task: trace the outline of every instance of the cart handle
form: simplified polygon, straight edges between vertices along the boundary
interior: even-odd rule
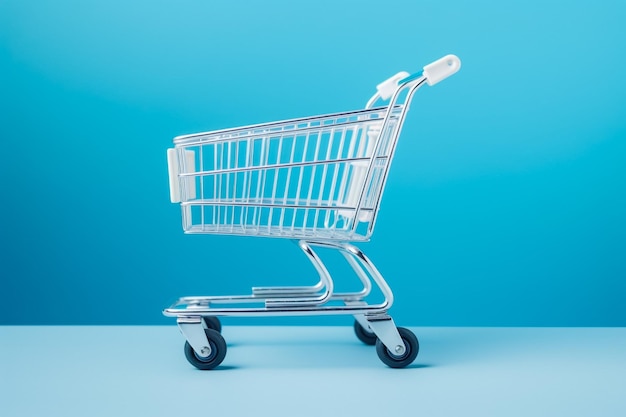
[[[426,78],[428,85],[431,86],[458,72],[461,66],[461,62],[459,58],[453,54],[449,54],[427,65],[423,69],[423,74]]]
[[[406,83],[417,79],[423,76],[429,86],[434,85],[459,71],[461,64],[460,60],[456,55],[449,54],[423,67],[423,70],[413,74],[403,71],[398,73],[386,80],[376,86],[379,97],[384,100],[388,100],[394,93],[398,87]]]

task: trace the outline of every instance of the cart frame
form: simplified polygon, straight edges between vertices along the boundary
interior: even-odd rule
[[[186,233],[224,234],[285,238],[294,240],[319,274],[319,283],[309,286],[253,287],[250,295],[182,297],[163,311],[164,315],[177,318],[178,326],[186,339],[185,352],[188,360],[199,369],[213,369],[221,363],[226,353],[226,344],[219,332],[221,328],[217,316],[269,316],[350,315],[354,317],[357,336],[367,344],[376,344],[379,358],[393,368],[403,367],[413,362],[419,350],[417,338],[410,330],[397,327],[388,312],[394,300],[391,288],[369,258],[358,248],[349,242],[368,241],[372,235],[391,163],[408,109],[415,92],[426,83],[432,85],[460,70],[460,60],[453,54],[432,63],[416,74],[399,73],[377,86],[377,92],[362,110],[295,119],[182,136],[174,139],[175,148],[168,150],[171,201],[181,203],[183,227]],[[334,280],[314,248],[330,249],[341,253],[363,286],[360,290],[346,293],[334,292]],[[369,304],[366,300],[375,284],[383,298],[381,303]],[[298,140],[303,137],[304,154],[297,160]],[[373,107],[380,100],[389,101],[384,107]],[[315,152],[308,151],[309,141],[315,146]],[[279,149],[272,157],[272,144]],[[278,183],[287,179],[284,186]],[[282,159],[281,154],[291,154]]]

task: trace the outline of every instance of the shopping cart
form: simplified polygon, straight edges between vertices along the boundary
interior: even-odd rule
[[[418,339],[409,329],[398,327],[387,313],[393,302],[392,291],[380,273],[363,252],[349,242],[368,242],[374,229],[381,197],[400,132],[414,92],[425,83],[432,85],[457,72],[461,62],[455,55],[448,55],[426,66],[417,74],[401,72],[377,86],[377,92],[362,110],[316,116],[175,137],[174,148],[168,150],[168,161],[171,201],[180,203],[184,233],[193,233],[287,238],[295,241],[314,266],[319,276],[319,283],[311,286],[255,287],[249,296],[198,296],[181,298],[164,311],[165,316],[174,316],[186,341],[184,351],[188,361],[198,369],[213,369],[224,360],[227,347],[221,332],[219,316],[353,315],[355,335],[364,343],[375,346],[380,360],[392,368],[405,367],[414,361],[419,351]],[[363,285],[359,292],[335,293],[333,280],[315,248],[328,248],[340,252]],[[365,301],[375,283],[384,301],[373,305]]]

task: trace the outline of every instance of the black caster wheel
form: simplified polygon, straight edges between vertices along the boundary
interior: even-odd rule
[[[359,322],[355,319],[354,326],[354,330],[357,337],[360,341],[367,345],[375,345],[378,339],[376,335],[371,330],[363,328]]]
[[[221,333],[222,327],[221,323],[218,317],[212,316],[203,316],[202,319],[205,324],[207,328],[217,331],[217,332]]]
[[[203,370],[210,370],[220,365],[226,356],[227,347],[224,339],[220,333],[212,329],[205,329],[205,333],[207,337],[211,351],[207,356],[201,356],[196,353],[188,342],[185,343],[184,350],[186,358],[189,362],[191,364],[198,369]]]
[[[405,345],[405,351],[402,355],[397,355],[389,351],[385,345],[378,339],[376,343],[376,351],[381,361],[392,368],[402,368],[407,366],[413,362],[417,356],[419,351],[419,345],[418,340],[414,333],[406,328],[398,327],[397,329]]]

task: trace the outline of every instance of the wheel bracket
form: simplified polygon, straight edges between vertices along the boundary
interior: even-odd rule
[[[200,316],[195,317],[179,317],[177,321],[180,331],[193,349],[199,357],[208,357],[211,353],[211,349],[210,344],[205,332],[204,325]]]
[[[375,333],[378,338],[393,355],[400,356],[404,354],[406,350],[406,348],[393,320],[389,315],[381,316],[367,317],[367,321],[371,330]]]

